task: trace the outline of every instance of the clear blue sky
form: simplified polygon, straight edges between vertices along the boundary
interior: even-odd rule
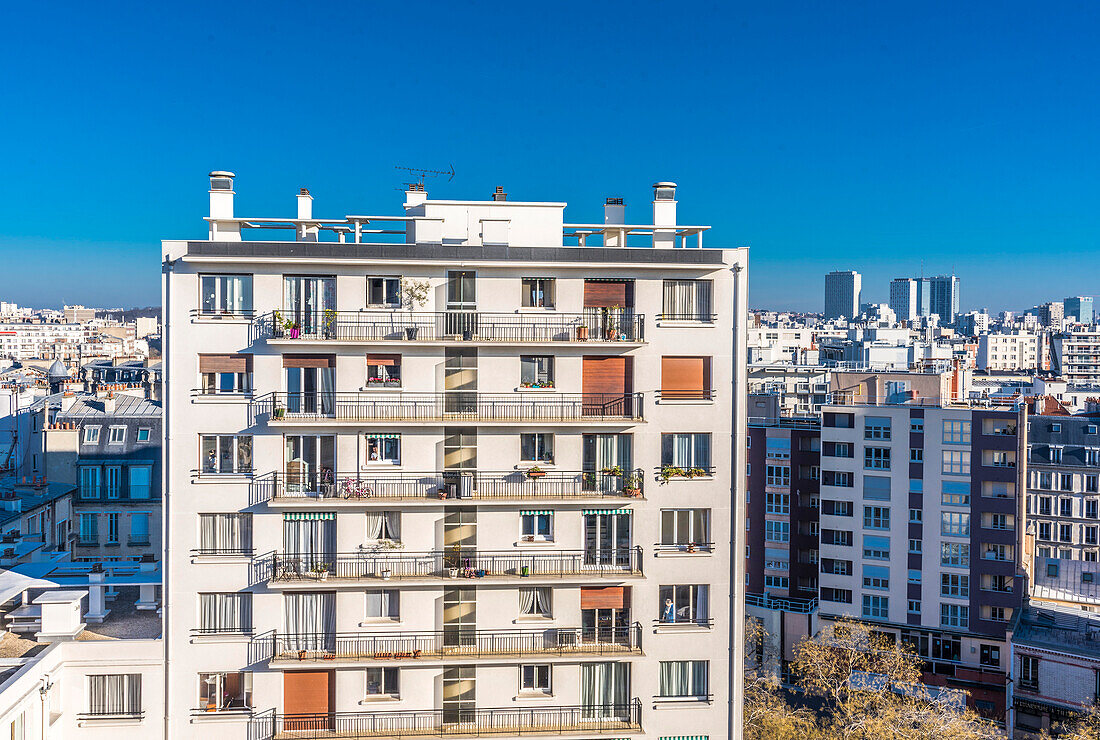
[[[626,196],[631,221],[648,216],[652,181],[678,181],[681,222],[712,224],[709,245],[751,245],[751,305],[820,311],[824,271],[855,268],[864,273],[865,299],[885,300],[892,276],[955,271],[961,276],[964,307],[1025,307],[1046,299],[1099,292],[1100,176],[1100,5],[1093,2],[731,2],[727,3],[227,2],[214,3],[19,3],[6,8],[0,134],[0,297],[30,304],[146,305],[159,302],[159,239],[204,237],[208,170],[237,171],[239,214],[290,215],[297,187],[311,187],[318,216],[398,211],[402,178],[394,164],[457,168],[453,183],[428,182],[430,196],[485,197],[499,183],[515,198],[566,200],[571,221],[597,219],[604,196]]]

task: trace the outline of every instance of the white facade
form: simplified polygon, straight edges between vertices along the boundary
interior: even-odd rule
[[[1039,344],[1037,335],[1020,332],[1011,334],[983,334],[978,337],[977,367],[982,370],[993,371],[1011,371],[1034,370],[1038,368],[1039,362],[1038,352]]]
[[[555,734],[644,738],[684,734],[727,738],[730,685],[726,648],[744,607],[727,596],[743,579],[730,502],[741,497],[732,450],[743,448],[745,379],[746,251],[665,248],[703,230],[675,225],[674,185],[657,184],[652,227],[563,224],[564,203],[432,201],[417,187],[407,193],[406,216],[392,218],[409,243],[368,244],[377,216],[314,221],[309,193],[299,195],[298,243],[238,242],[249,219],[233,218],[231,174],[213,173],[210,224],[214,243],[165,241],[166,443],[166,613],[169,737],[322,737],[334,729],[348,737],[373,737],[369,727],[388,725],[387,737],[411,734],[414,723],[446,736],[492,727],[500,738],[513,726]],[[217,711],[195,713],[200,675],[211,671],[249,679],[254,716]],[[199,594],[251,594],[250,618],[204,616]],[[223,535],[205,534],[201,515],[232,515],[241,528]],[[397,306],[402,285],[427,282],[423,304]],[[620,247],[563,247],[564,239],[593,236]],[[631,234],[652,234],[656,248],[620,248]],[[663,587],[675,595],[673,619],[665,620]],[[209,380],[220,384],[218,392],[194,392]],[[303,712],[321,716],[305,728]]]

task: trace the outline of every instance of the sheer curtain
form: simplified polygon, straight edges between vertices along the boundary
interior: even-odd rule
[[[251,550],[251,513],[229,513],[227,514],[200,514],[200,549],[204,551],[238,552]]]
[[[705,696],[708,692],[707,682],[708,665],[707,661],[661,661],[660,666],[660,697],[680,697]]]
[[[629,664],[616,662],[606,662],[581,665],[581,701],[585,717],[612,717],[621,716],[628,712],[629,672]]]
[[[200,627],[203,631],[216,632],[247,632],[252,630],[251,593],[209,593],[200,595]]]
[[[333,651],[335,642],[335,592],[308,592],[284,595],[284,622],[288,649],[293,650],[322,650]]]
[[[307,514],[284,514],[283,550],[286,556],[297,558],[301,567],[308,570],[323,564],[332,564],[335,552],[335,514],[323,512]]]
[[[400,540],[400,511],[380,511],[366,513],[366,540],[388,539],[396,541]]]
[[[709,618],[709,587],[706,585],[700,585],[695,587],[697,590],[695,602],[695,612],[694,617],[696,621],[701,624],[706,623]]]
[[[550,588],[546,587],[519,588],[519,596],[520,614],[530,616],[550,616],[551,612],[550,603]]]
[[[89,713],[96,715],[109,715],[136,714],[141,712],[141,674],[107,674],[105,675],[89,675]]]

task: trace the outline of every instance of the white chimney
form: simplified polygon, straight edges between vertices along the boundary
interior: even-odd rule
[[[407,209],[421,205],[427,200],[427,196],[424,187],[423,183],[410,183],[406,193],[406,197],[404,207]]]
[[[604,212],[604,226],[625,225],[625,206],[623,198],[609,198],[605,199]],[[625,230],[605,230],[603,244],[608,247],[626,247],[626,242]]]
[[[41,616],[40,631],[35,635],[38,642],[51,642],[75,640],[87,625],[81,619],[81,606],[83,598],[89,595],[89,590],[61,590],[46,592],[31,602],[39,607]]]
[[[214,171],[209,174],[210,182],[210,208],[209,237],[211,241],[219,240],[228,241],[240,241],[240,224],[232,221],[234,217],[234,173],[226,171]]]
[[[653,248],[671,248],[675,246],[675,228],[668,230],[660,229],[656,227],[676,227],[676,203],[675,196],[676,182],[658,182],[653,185],[654,190],[653,211]]]
[[[297,218],[299,221],[312,219],[312,204],[313,198],[307,188],[301,188],[297,197]],[[298,224],[296,232],[298,241],[307,241],[314,242],[318,241],[319,227],[315,224]]]

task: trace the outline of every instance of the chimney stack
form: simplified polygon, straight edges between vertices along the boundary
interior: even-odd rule
[[[406,193],[406,197],[404,207],[407,209],[421,205],[427,200],[427,197],[423,183],[409,183]]]
[[[624,199],[620,197],[616,198],[609,197],[605,199],[604,212],[604,226],[626,225]],[[604,231],[604,246],[611,247],[626,247],[626,236],[623,230],[617,231]]]
[[[210,187],[209,193],[210,207],[209,237],[211,241],[221,240],[226,241],[240,241],[240,227],[238,223],[227,223],[219,219],[226,219],[230,220],[234,218],[234,173],[227,171],[213,171],[209,173]]]
[[[313,198],[307,188],[301,188],[297,197],[297,219],[300,221],[307,221],[313,218],[312,211],[312,204]],[[296,227],[297,241],[303,241],[314,242],[318,241],[319,227],[315,224],[300,224]]]
[[[653,185],[654,190],[653,211],[653,248],[671,248],[675,246],[675,228],[667,230],[655,227],[676,227],[676,202],[675,198],[676,182],[658,182]]]
[[[492,201],[507,201],[507,193],[504,192],[503,186],[496,186],[495,190],[492,196]]]

